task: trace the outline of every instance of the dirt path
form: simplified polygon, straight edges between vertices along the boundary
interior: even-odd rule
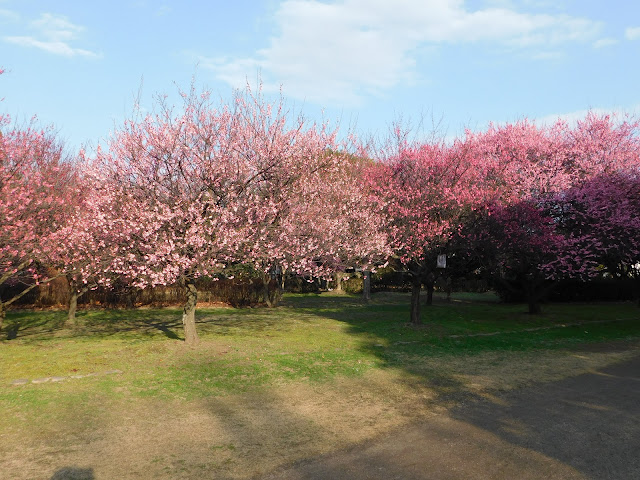
[[[261,480],[329,479],[334,480],[394,479],[401,480],[426,479],[589,479],[628,480],[640,478],[640,355],[626,362],[588,373],[535,387],[509,392],[490,399],[474,399],[454,408],[447,414],[397,430],[375,441],[337,454],[311,459],[271,473]]]

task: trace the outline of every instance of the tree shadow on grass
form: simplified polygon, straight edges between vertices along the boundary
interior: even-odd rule
[[[358,480],[372,478],[435,479],[470,478],[521,479],[607,479],[640,478],[640,458],[637,454],[640,442],[640,355],[631,360],[589,373],[486,398],[470,394],[450,408],[448,414],[419,421],[390,432],[383,437],[348,450],[304,460],[266,475],[263,480],[299,480],[305,478],[322,478]],[[425,378],[424,382],[445,396],[463,388],[456,380],[444,375],[439,378]]]
[[[2,333],[9,341],[19,338],[31,341],[51,338],[106,337],[120,335],[143,338],[150,338],[160,334],[172,340],[183,340],[182,308],[177,308],[97,310],[85,310],[78,312],[75,325],[66,325],[66,311],[10,311]],[[196,310],[196,322],[199,334],[225,336],[239,329],[249,332],[258,332],[288,328],[288,324],[281,316],[283,309],[256,309],[210,308],[203,307]]]
[[[450,412],[454,418],[476,426],[512,444],[542,453],[582,472],[587,478],[606,479],[640,478],[640,401],[640,355],[632,360],[566,379],[500,395],[499,401],[479,399],[470,404],[456,407]]]
[[[60,311],[52,311],[48,310],[44,311],[17,310],[8,312],[5,324],[1,333],[5,334],[7,340],[13,340],[20,337],[36,334],[51,334],[60,329],[64,324],[66,318],[66,314],[62,315]]]
[[[95,480],[94,470],[91,468],[65,467],[56,471],[50,480]]]
[[[591,373],[507,393],[496,392],[493,396],[481,396],[455,377],[458,372],[446,368],[446,358],[466,357],[473,363],[475,354],[521,351],[535,352],[539,348],[570,348],[573,341],[587,340],[587,333],[624,338],[627,334],[640,336],[640,323],[631,318],[628,322],[592,325],[587,328],[555,329],[554,319],[544,318],[551,330],[526,331],[518,321],[519,317],[506,317],[504,322],[487,318],[487,324],[494,330],[502,325],[517,330],[509,333],[483,335],[483,326],[473,325],[472,335],[463,335],[472,324],[458,319],[464,312],[459,306],[436,304],[424,313],[438,321],[418,327],[407,324],[408,306],[396,304],[376,305],[375,301],[350,313],[326,308],[321,314],[346,323],[348,332],[363,339],[362,350],[378,358],[383,366],[398,368],[410,374],[405,380],[409,386],[428,389],[436,394],[436,403],[447,406],[453,419],[462,423],[456,429],[472,427],[482,434],[483,442],[496,440],[503,446],[514,445],[522,452],[535,452],[539,459],[548,459],[559,468],[569,467],[563,474],[555,472],[556,478],[640,478],[640,459],[637,455],[640,444],[640,358]],[[404,471],[401,478],[432,478],[424,472]],[[430,365],[432,358],[436,358],[445,369],[439,371]],[[513,306],[505,306],[510,316],[516,311]],[[389,321],[389,314],[397,316],[398,322]],[[350,478],[338,472],[333,478]],[[523,468],[533,468],[534,463],[524,463]],[[484,312],[481,303],[474,312]],[[381,462],[381,471],[390,466]],[[528,473],[521,478],[536,478]],[[472,300],[464,300],[464,304],[473,304]]]
[[[293,308],[306,309],[322,317],[344,322],[347,332],[361,339],[361,351],[377,358],[381,366],[403,370],[410,375],[402,377],[405,387],[435,393],[435,403],[446,406],[451,415],[432,421],[421,421],[402,430],[390,433],[388,438],[344,452],[307,460],[269,474],[264,479],[331,478],[336,479],[393,478],[413,479],[434,478],[640,478],[640,457],[636,458],[640,442],[640,380],[637,375],[640,370],[640,357],[631,362],[588,374],[505,393],[481,394],[459,379],[458,373],[448,368],[438,370],[438,366],[446,366],[446,357],[467,357],[472,363],[476,353],[510,353],[514,351],[533,352],[540,348],[567,348],[572,345],[562,334],[577,335],[578,331],[559,330],[528,332],[524,328],[537,327],[536,322],[553,327],[558,320],[552,316],[536,319],[518,315],[521,306],[504,306],[504,319],[489,318],[492,312],[485,301],[475,302],[474,298],[455,299],[450,305],[440,299],[425,313],[429,318],[438,317],[439,321],[417,327],[408,324],[408,296],[374,296],[373,302],[366,304],[353,297],[315,299],[306,297],[289,302]],[[486,325],[473,325],[471,332],[480,335],[467,337],[463,334],[470,329],[469,321],[460,318],[467,306],[487,316]],[[484,336],[483,332],[512,326],[521,320],[529,322],[514,327],[518,332]],[[619,382],[608,382],[609,376],[617,367],[636,374],[619,376]],[[632,322],[620,329],[621,339],[626,333],[639,334],[638,326]]]
[[[178,335],[174,330],[179,328],[175,321],[170,324],[164,323],[149,323],[149,326],[155,328],[159,331],[163,333],[167,338],[174,340],[183,340],[183,338]]]
[[[9,312],[4,330],[8,340],[23,339],[28,341],[46,339],[54,337],[60,338],[71,337],[102,337],[120,334],[132,334],[148,337],[161,333],[171,339],[180,339],[176,332],[181,325],[180,321],[164,312],[160,311],[152,311],[104,310],[102,311],[82,311],[77,314],[76,323],[72,325],[67,325],[67,314],[63,311],[21,311]]]

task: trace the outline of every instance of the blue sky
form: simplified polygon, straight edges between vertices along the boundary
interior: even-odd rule
[[[384,134],[392,122],[401,118],[416,125],[423,118],[429,129],[432,119],[440,123],[442,135],[459,135],[465,127],[482,130],[491,121],[500,123],[528,117],[543,122],[562,115],[572,119],[583,115],[587,109],[634,113],[640,111],[640,2],[625,0],[381,0],[152,1],[148,0],[78,1],[0,0],[0,66],[7,70],[0,78],[0,110],[19,120],[37,114],[41,122],[54,125],[72,149],[84,144],[95,145],[131,114],[138,93],[143,107],[151,108],[153,94],[164,93],[175,99],[178,88],[188,89],[193,77],[198,88],[207,88],[223,99],[231,97],[232,89],[260,77],[267,93],[282,91],[292,109],[301,110],[311,121],[326,118],[355,127],[360,134]]]

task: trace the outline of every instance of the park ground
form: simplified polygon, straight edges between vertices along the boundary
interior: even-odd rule
[[[450,304],[439,298],[433,307],[425,308],[423,328],[407,325],[408,297],[402,294],[376,294],[369,305],[354,297],[324,295],[286,296],[282,307],[272,309],[201,308],[198,314],[202,345],[192,350],[182,344],[178,309],[82,312],[75,327],[64,326],[64,312],[12,312],[7,322],[16,338],[0,341],[0,435],[1,479],[170,479],[435,478],[639,478],[640,430],[640,311],[632,304],[545,305],[543,316],[527,316],[522,305],[501,305],[482,295],[456,294]]]

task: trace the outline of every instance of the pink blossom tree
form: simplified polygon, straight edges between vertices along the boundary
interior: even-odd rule
[[[119,250],[109,268],[113,272],[127,276],[139,286],[181,283],[187,291],[187,301],[183,314],[186,343],[195,344],[198,340],[195,324],[195,309],[197,301],[196,277],[220,274],[229,263],[251,263],[266,276],[274,266],[297,272],[316,271],[324,266],[317,261],[325,254],[316,219],[308,213],[315,210],[328,177],[340,165],[335,154],[335,134],[324,126],[309,124],[302,118],[292,119],[282,102],[273,104],[249,89],[237,93],[231,104],[213,105],[208,94],[186,93],[184,107],[176,113],[162,101],[157,104],[158,111],[139,120],[129,121],[114,136],[107,151],[99,150],[95,162],[96,179],[109,187],[109,195],[99,193],[100,209],[111,212],[105,230],[117,238],[111,242]]]
[[[391,248],[408,270],[412,280],[412,322],[419,323],[419,294],[422,283],[432,292],[437,253],[445,253],[452,234],[457,231],[464,217],[483,205],[494,203],[505,207],[523,202],[536,202],[577,185],[602,172],[613,172],[625,168],[636,168],[640,165],[638,121],[630,118],[620,120],[613,117],[590,114],[574,126],[561,120],[550,126],[539,126],[527,120],[500,126],[492,125],[484,132],[467,132],[465,138],[449,144],[437,139],[421,143],[406,142],[406,131],[396,130],[397,141],[394,146],[383,151],[382,159],[370,170],[369,181],[374,187],[380,210],[387,218],[386,230]],[[523,216],[542,228],[540,221],[531,210],[513,209],[503,212]],[[532,238],[529,244],[533,249],[535,243]]]
[[[240,240],[236,245],[235,256],[239,261],[251,264],[262,277],[264,288],[264,301],[270,306],[276,305],[280,295],[270,293],[271,278],[275,272],[287,271],[300,274],[314,275],[326,268],[323,262],[317,261],[323,256],[321,237],[313,227],[324,220],[322,216],[314,218],[310,215],[324,199],[321,190],[323,186],[333,187],[328,177],[339,167],[336,153],[335,131],[329,131],[327,125],[311,125],[302,117],[291,119],[282,102],[275,105],[264,102],[260,95],[254,96],[249,92],[246,96],[236,98],[237,116],[234,120],[234,139],[241,154],[239,160],[244,166],[237,179],[243,187],[234,207],[234,227]]]
[[[106,212],[104,229],[116,251],[109,271],[129,278],[137,286],[141,287],[179,283],[185,288],[187,299],[182,316],[186,343],[193,346],[199,342],[194,318],[198,292],[194,281],[200,276],[213,274],[232,257],[235,229],[233,213],[243,186],[240,178],[245,168],[235,141],[235,119],[229,107],[214,109],[207,95],[199,96],[193,92],[186,96],[183,110],[176,113],[161,100],[157,105],[158,111],[141,119],[130,120],[113,135],[108,150],[99,149],[94,164],[94,180],[103,184],[108,191],[95,190],[99,197],[92,200],[98,210]]]
[[[49,253],[44,247],[47,238],[59,229],[70,213],[72,195],[75,173],[72,164],[66,161],[63,147],[51,129],[38,129],[34,122],[25,127],[9,126],[9,119],[4,116],[0,140],[0,286],[23,279],[28,279],[23,288],[8,298],[0,300],[0,329],[4,320],[6,308],[31,290],[53,278],[44,274],[44,269],[38,267],[45,264]]]
[[[565,146],[567,150],[565,163],[567,168],[572,174],[572,185],[578,185],[594,177],[632,170],[640,168],[640,118],[630,116],[600,115],[590,112],[572,128],[566,128],[566,142]]]
[[[380,265],[387,263],[391,253],[385,229],[385,217],[380,209],[371,184],[367,180],[368,173],[373,164],[372,160],[364,156],[349,154],[341,154],[341,163],[336,175],[327,178],[323,184],[325,191],[320,195],[325,201],[324,205],[320,204],[317,212],[313,214],[313,218],[324,218],[324,223],[318,224],[322,237],[327,243],[327,249],[332,258],[334,278],[340,278],[346,268],[363,269],[363,275],[369,273]],[[365,289],[363,295],[366,301],[370,292]]]
[[[66,277],[69,287],[69,297],[67,322],[75,322],[79,298],[89,291],[100,286],[109,288],[118,276],[116,264],[127,248],[131,247],[131,235],[135,228],[136,217],[130,216],[127,229],[119,227],[128,215],[136,215],[127,209],[128,205],[122,201],[124,197],[117,197],[115,186],[99,176],[81,151],[78,166],[78,174],[70,204],[72,208],[58,229],[46,238],[42,239],[42,248],[46,253],[46,262]]]
[[[478,132],[467,131],[464,141],[478,159],[489,168],[489,175],[487,179],[493,183],[499,193],[498,200],[506,204],[539,197],[569,187],[572,183],[573,168],[567,164],[567,139],[568,125],[564,122],[560,121],[549,127],[545,126],[540,127],[526,119],[520,121],[503,125],[490,125],[486,131]]]
[[[42,241],[54,232],[68,212],[69,186],[73,183],[74,173],[70,163],[65,162],[63,145],[58,141],[52,129],[38,129],[34,119],[26,126],[14,125],[7,114],[0,114],[0,288],[23,279],[29,280],[22,288],[5,298],[0,298],[0,331],[3,325],[7,307],[42,283],[50,280],[37,265],[43,256]],[[5,72],[0,67],[0,75]]]
[[[253,186],[259,192],[245,224],[241,256],[263,274],[266,288],[270,270],[286,271],[310,277],[328,277],[338,270],[344,270],[346,265],[369,266],[375,261],[386,256],[386,244],[380,226],[380,218],[367,194],[363,194],[362,177],[365,167],[364,159],[328,147],[326,140],[318,143],[318,132],[306,132],[313,136],[304,142],[297,141],[298,148],[302,145],[309,149],[307,153],[280,158],[281,172],[277,175],[271,170],[266,176],[256,181]],[[268,298],[265,287],[265,302],[271,304],[272,300]]]

